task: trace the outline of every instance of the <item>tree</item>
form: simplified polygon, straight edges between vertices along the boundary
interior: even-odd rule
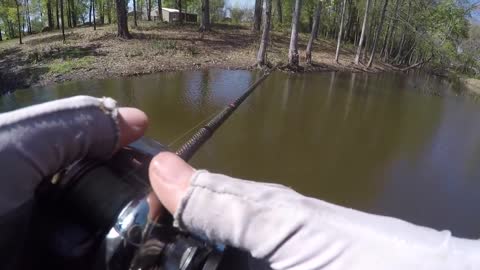
[[[318,0],[317,7],[316,7],[314,16],[311,34],[307,45],[306,52],[306,61],[308,65],[312,65],[312,58],[311,54],[313,47],[314,40],[315,40],[318,34],[318,30],[320,22],[320,18],[322,6],[322,0]]]
[[[180,23],[183,23],[184,19],[184,15],[182,13],[182,2],[181,0],[177,0],[176,3],[177,7],[179,11],[180,21],[179,19]]]
[[[91,0],[92,4],[92,8],[93,20],[93,27],[95,31],[96,29],[96,15],[95,0]]]
[[[366,28],[368,15],[370,6],[370,0],[366,0],[365,12],[362,24],[362,28],[360,37],[359,41],[355,58],[355,64],[358,65],[359,63],[362,47],[364,41]]]
[[[202,32],[206,31],[210,31],[210,4],[209,0],[201,0],[201,20],[200,29],[198,29]]]
[[[263,2],[262,0],[255,0],[254,15],[253,24],[253,28],[251,29],[255,32],[260,31],[261,25],[262,16]]]
[[[89,8],[89,24],[93,23],[92,22],[92,16],[93,4],[93,0],[89,0],[89,5],[90,3]]]
[[[283,15],[282,0],[276,0],[276,8],[278,19],[279,24],[283,24]]]
[[[71,15],[72,27],[76,27],[77,25],[77,14],[75,6],[75,0],[70,0],[71,10]]]
[[[150,21],[151,21],[151,7],[152,5],[151,0],[147,0],[147,20]]]
[[[55,29],[54,28],[54,21],[52,9],[52,0],[47,0],[46,3],[47,14],[48,24],[48,28],[51,30]]]
[[[263,28],[261,40],[260,45],[257,56],[257,65],[260,67],[267,65],[267,61],[266,52],[268,47],[270,31],[271,23],[272,0],[265,0],[266,5],[263,16]]]
[[[16,5],[17,20],[19,36],[19,44],[23,44],[22,39],[22,28],[21,24],[20,9],[20,5],[19,0],[14,0]]]
[[[162,5],[162,0],[158,0],[158,17],[161,22],[163,22]]]
[[[335,62],[338,63],[339,63],[339,56],[341,41],[343,33],[344,18],[346,6],[346,0],[343,0],[343,2],[341,14],[340,26],[338,34],[336,51],[335,58]]]
[[[137,26],[137,1],[135,0],[133,0],[133,5],[134,25]]]
[[[63,0],[59,0],[60,2],[60,8],[61,24],[62,33],[63,43],[67,42],[66,41],[65,34],[65,29],[64,31],[65,26],[64,23],[65,25],[64,18],[65,18],[64,15],[64,4]]]
[[[396,0],[394,15],[395,16],[391,16],[388,26],[385,36],[384,42],[382,48],[380,55],[381,56],[387,53],[387,47],[390,40],[393,34],[394,30],[394,25],[393,27],[394,21],[395,19],[396,21],[397,11],[398,13],[398,8],[400,1],[398,0]],[[386,62],[386,57],[385,60]]]
[[[127,39],[131,39],[131,35],[129,32],[128,27],[127,6],[125,2],[125,0],[116,0],[116,4],[117,22],[117,36],[121,38]]]
[[[57,0],[55,1],[56,5],[55,3],[56,9],[56,16],[57,30],[60,29],[60,18],[59,9],[59,5],[60,3],[58,2],[62,0]]]
[[[28,0],[25,0],[25,20],[27,23],[27,32],[30,34],[32,34],[32,28],[30,14],[29,4]]]
[[[299,64],[298,43],[298,32],[301,10],[301,0],[295,0],[295,6],[293,14],[292,22],[292,26],[290,42],[288,57],[288,65],[292,68],[298,68]]]
[[[377,31],[374,37],[373,46],[372,44],[371,54],[367,67],[369,68],[372,66],[375,55],[376,46],[380,35],[381,35],[381,32],[385,17],[385,15],[388,3],[388,0],[384,0],[384,4],[382,10],[379,24],[377,28]]]

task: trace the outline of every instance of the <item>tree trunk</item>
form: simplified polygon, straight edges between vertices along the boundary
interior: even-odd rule
[[[340,26],[338,34],[336,51],[335,58],[335,62],[338,63],[339,63],[339,58],[340,48],[342,37],[344,21],[344,18],[346,6],[346,0],[343,0],[343,3],[341,15]]]
[[[370,0],[366,0],[366,3],[365,12],[362,24],[362,28],[360,38],[358,45],[356,54],[355,59],[355,64],[357,64],[358,66],[359,63],[362,47],[364,41],[366,28],[368,15],[369,10],[370,6]]]
[[[313,47],[314,40],[316,39],[320,22],[320,17],[322,6],[322,1],[318,0],[317,6],[315,11],[313,23],[312,30],[307,46],[306,51],[306,63],[309,65],[313,64],[312,63],[311,54]]]
[[[32,34],[32,28],[30,16],[29,4],[28,0],[25,0],[26,12],[27,29],[28,33],[31,34]]]
[[[403,48],[405,44],[406,38],[406,28],[404,25],[402,28],[402,34],[401,41],[396,55],[394,61],[398,63],[401,58],[401,55],[403,51]],[[408,1],[407,22],[408,25],[410,21],[411,1]]]
[[[48,26],[49,30],[53,30],[54,28],[54,21],[52,9],[52,0],[47,0],[47,10]]]
[[[133,0],[133,5],[134,25],[137,26],[137,5],[136,0]]]
[[[75,4],[75,0],[71,0],[72,5],[71,3],[72,8],[71,13],[72,11],[72,23],[73,27],[76,27],[77,25],[77,20],[78,18],[76,13]]]
[[[147,20],[150,21],[151,21],[151,7],[152,5],[151,0],[147,0]]]
[[[0,29],[0,41],[3,41],[2,32],[1,31],[1,27]]]
[[[70,29],[72,27],[71,18],[70,0],[66,0],[67,2],[66,1],[67,7],[67,24]],[[63,20],[64,18],[62,15],[62,23],[63,25]]]
[[[101,3],[99,17],[100,21],[100,25],[104,25],[105,21],[105,1],[102,1]]]
[[[162,5],[162,0],[158,0],[158,20],[159,18],[160,22],[163,22],[163,18]]]
[[[107,0],[107,12],[106,10],[108,23],[109,24],[113,23],[112,22],[111,10],[112,6],[112,2],[111,1],[113,0]]]
[[[265,0],[266,7],[265,8],[263,16],[263,28],[261,40],[260,45],[257,56],[257,65],[260,67],[267,65],[267,60],[266,53],[269,41],[269,40],[271,21],[272,0]]]
[[[282,0],[276,0],[276,9],[278,18],[278,22],[281,24],[283,24],[283,15]]]
[[[66,41],[65,35],[65,31],[64,28],[65,30],[64,23],[65,25],[64,17],[65,19],[64,14],[64,4],[63,0],[59,0],[60,2],[60,8],[61,24],[62,33],[63,43],[67,42]]]
[[[400,0],[396,0],[394,12],[389,24],[390,31],[387,32],[386,43],[384,44],[384,48],[382,49],[384,58],[384,61],[386,61],[389,56],[388,50],[388,46],[391,41],[393,34],[395,30],[394,23],[394,18],[395,20],[398,14],[398,9],[400,2]]]
[[[261,25],[262,16],[263,2],[262,0],[255,0],[254,14],[253,23],[253,31],[256,32],[260,31]]]
[[[22,30],[21,23],[20,10],[18,0],[15,0],[16,6],[17,16],[18,24],[19,40],[19,44],[23,44],[22,39]]]
[[[290,41],[288,57],[288,65],[293,68],[297,68],[299,65],[298,43],[298,29],[300,21],[301,7],[301,0],[295,0],[295,6],[293,14],[292,23],[291,37]]]
[[[379,24],[374,39],[372,47],[371,54],[367,67],[369,68],[372,66],[375,55],[376,46],[380,35],[381,35],[381,32],[384,20],[387,7],[388,3],[388,0],[384,0],[384,4],[382,10]]]
[[[202,16],[200,28],[199,30],[202,32],[206,31],[210,31],[210,17],[209,0],[202,0],[202,4],[201,8],[202,12]]]
[[[92,22],[92,16],[93,4],[93,0],[88,1],[90,2],[89,13],[89,23],[91,26]]]
[[[356,19],[355,18],[354,13],[355,15],[355,8],[352,0],[349,0],[348,3],[348,10],[349,10],[347,18],[346,28],[343,41],[344,39],[345,43],[346,41],[350,41],[350,42],[355,39],[353,38],[352,37],[352,29]]]
[[[117,36],[121,38],[128,39],[132,38],[131,37],[128,28],[128,27],[127,6],[125,2],[125,0],[116,0],[116,4],[117,22]]]
[[[92,0],[92,5],[93,9],[92,7],[93,11],[92,9],[93,21],[93,27],[95,31],[96,29],[96,13],[95,0]]]
[[[61,0],[55,0],[56,8],[56,26],[57,30],[60,29],[60,21],[59,6],[59,1]]]
[[[182,0],[176,0],[178,1],[177,5],[178,5],[179,14],[180,18],[180,23],[183,23],[184,21],[184,14],[182,12]]]

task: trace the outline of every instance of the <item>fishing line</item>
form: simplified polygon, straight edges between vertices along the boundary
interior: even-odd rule
[[[194,126],[168,144],[167,147],[169,148],[181,139],[185,137],[189,134],[194,130],[211,119],[213,116],[219,113],[219,111],[215,111],[215,112],[211,114],[202,120]]]

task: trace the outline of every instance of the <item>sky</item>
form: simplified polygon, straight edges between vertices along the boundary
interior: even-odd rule
[[[253,7],[255,2],[255,0],[225,0],[226,6],[228,7],[232,7],[238,5],[236,6],[243,7]]]

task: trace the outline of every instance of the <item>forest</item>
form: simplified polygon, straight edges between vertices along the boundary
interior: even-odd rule
[[[480,70],[480,27],[473,17],[479,10],[480,3],[466,0],[257,0],[251,5],[227,5],[223,0],[0,0],[0,40],[10,40],[9,45],[0,46],[0,77],[8,77],[6,65],[12,65],[18,57],[29,60],[24,66],[29,68],[48,58],[54,51],[61,54],[63,60],[68,60],[72,51],[81,52],[95,46],[96,54],[84,64],[92,65],[94,70],[101,46],[106,47],[106,38],[110,42],[131,44],[124,54],[125,58],[137,54],[134,47],[144,42],[158,42],[152,45],[162,52],[156,54],[164,55],[163,51],[184,50],[183,56],[208,55],[211,59],[199,61],[180,58],[174,63],[168,62],[149,63],[150,66],[161,66],[162,70],[172,66],[200,66],[202,61],[207,66],[222,62],[234,67],[277,67],[297,71],[317,66],[324,69],[377,70],[397,70],[404,71],[415,68],[422,68],[437,75],[460,74],[471,77],[479,76]],[[181,15],[176,23],[167,23],[156,13],[164,7],[177,9]],[[87,47],[85,33],[99,30],[106,30],[103,40],[95,34],[94,43]],[[46,49],[38,45],[58,40],[59,36],[64,44]],[[186,22],[182,13],[198,14],[198,23]],[[43,42],[35,42],[33,37],[50,34],[55,36],[45,36]],[[12,51],[27,42],[28,49]],[[150,52],[140,52],[147,60]],[[156,67],[141,73],[159,71]],[[83,42],[75,47],[75,39]],[[175,51],[166,56],[175,58]],[[218,52],[223,52],[223,56],[216,57]],[[243,47],[250,48],[241,54]],[[176,36],[183,33],[182,39]],[[18,71],[9,71],[18,75]],[[28,45],[29,36],[32,40]]]

